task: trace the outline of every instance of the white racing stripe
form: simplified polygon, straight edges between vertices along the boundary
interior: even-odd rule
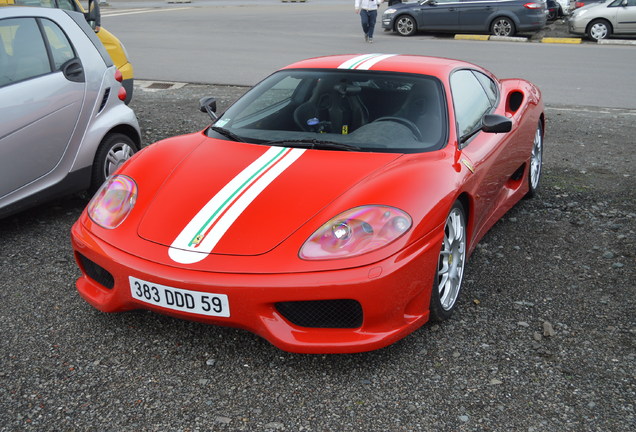
[[[341,69],[348,69],[367,70],[379,62],[390,57],[395,56],[395,54],[365,54],[353,58],[341,64],[338,68]]]
[[[182,264],[191,264],[203,260],[214,248],[223,236],[236,220],[261,192],[300,157],[306,149],[293,149],[277,147],[272,147],[236,176],[213,197],[197,214],[188,224],[174,241],[169,249],[169,255],[172,260]]]

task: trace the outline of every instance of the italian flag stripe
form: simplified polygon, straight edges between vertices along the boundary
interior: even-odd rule
[[[172,244],[169,250],[169,255],[174,261],[184,264],[191,264],[202,260],[212,251],[218,242],[241,214],[264,189],[290,166],[304,153],[305,149],[295,149],[275,147],[270,147],[265,153],[236,176],[209,201],[186,226]]]
[[[367,70],[377,63],[387,58],[394,56],[396,54],[368,54],[355,57],[341,64],[338,68],[341,69],[348,69]]]

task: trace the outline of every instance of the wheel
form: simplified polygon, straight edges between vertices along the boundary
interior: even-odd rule
[[[593,20],[589,25],[587,29],[587,36],[591,39],[596,41],[608,38],[612,33],[612,28],[610,23],[604,20]]]
[[[402,36],[410,36],[416,33],[417,29],[415,20],[412,16],[408,15],[401,15],[397,20],[395,24],[395,30]]]
[[[466,236],[466,219],[464,207],[458,200],[453,206],[446,220],[444,231],[444,237],[439,256],[436,277],[431,296],[430,307],[430,318],[434,321],[441,321],[449,319],[454,311],[461,288],[464,267],[466,260],[467,241]]]
[[[557,16],[558,16],[558,12],[556,10],[552,10],[548,12],[547,19],[548,21],[552,21],[556,20]]]
[[[131,138],[121,133],[112,133],[105,137],[98,148],[93,165],[91,186],[89,192],[94,193],[110,175],[111,175],[126,161],[137,151],[137,147]]]
[[[528,179],[529,189],[525,197],[531,198],[536,195],[540,180],[542,171],[543,140],[543,127],[541,122],[539,122],[534,138],[530,160],[530,166],[528,172]]]
[[[510,18],[504,17],[498,17],[492,22],[491,27],[491,34],[498,36],[513,36],[515,33],[515,27],[514,23]]]
[[[385,117],[380,117],[374,120],[374,122],[391,121],[399,123],[409,128],[416,138],[417,140],[422,141],[423,137],[417,125],[411,121],[405,118],[401,117],[387,116],[383,116]]]

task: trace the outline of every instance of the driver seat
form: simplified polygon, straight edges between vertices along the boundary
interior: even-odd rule
[[[360,97],[361,87],[343,82],[336,83],[333,81],[324,79],[319,81],[310,99],[298,106],[293,114],[294,121],[301,130],[315,132],[325,132],[341,134],[347,134],[367,123],[369,115],[368,110],[361,101]]]

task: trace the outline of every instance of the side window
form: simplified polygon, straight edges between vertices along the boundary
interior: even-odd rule
[[[480,82],[470,70],[460,70],[452,74],[450,79],[451,89],[455,111],[456,120],[460,137],[476,129],[480,124],[483,115],[490,111],[491,107],[490,101]]]
[[[496,83],[491,79],[485,75],[480,72],[474,71],[474,74],[480,82],[482,84],[483,88],[487,95],[493,107],[496,105],[498,98],[498,88]]]
[[[2,49],[0,49],[0,85],[3,85],[36,77],[51,72],[48,54],[38,24],[34,18],[13,18],[0,20],[0,36],[2,40]]]
[[[15,0],[14,4],[16,5],[25,6],[33,6],[40,7],[55,8],[55,5],[54,0]]]
[[[44,31],[49,42],[54,63],[55,70],[59,70],[64,63],[76,57],[72,46],[66,35],[58,25],[47,19],[43,19],[42,24]]]
[[[241,114],[243,115],[235,121],[237,122],[248,121],[255,121],[262,116],[271,114],[270,110],[279,110],[289,102],[301,80],[297,78],[286,77],[269,89],[263,94],[259,96],[257,100],[252,102]]]
[[[58,8],[73,11],[80,11],[73,0],[58,0]]]

